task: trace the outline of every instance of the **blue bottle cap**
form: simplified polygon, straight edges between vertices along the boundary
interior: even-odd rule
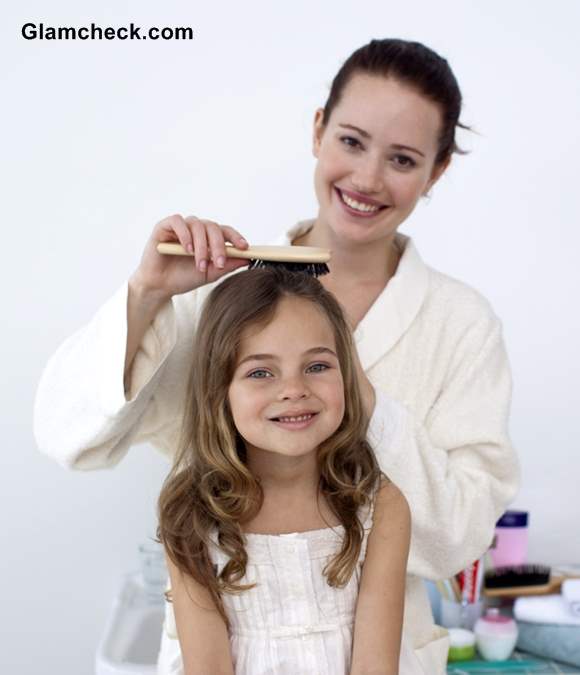
[[[527,527],[528,523],[528,512],[522,511],[513,511],[507,510],[497,522],[495,527]]]

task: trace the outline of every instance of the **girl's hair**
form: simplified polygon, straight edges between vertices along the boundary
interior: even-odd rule
[[[329,585],[339,587],[347,583],[357,563],[364,532],[356,510],[368,503],[383,474],[366,439],[368,420],[365,415],[352,356],[353,343],[349,326],[336,299],[314,277],[277,268],[263,268],[233,274],[213,288],[203,308],[192,348],[192,357],[181,436],[172,468],[163,485],[159,499],[157,536],[175,566],[208,589],[225,623],[230,626],[220,597],[221,592],[241,592],[254,585],[235,585],[244,575],[248,561],[241,525],[257,514],[263,502],[263,493],[259,482],[248,468],[244,443],[234,424],[228,400],[228,391],[236,366],[242,335],[247,328],[264,326],[271,321],[281,300],[287,297],[303,299],[315,305],[331,324],[344,383],[345,413],[339,428],[319,446],[317,455],[320,474],[319,490],[345,529],[342,549],[324,568]],[[219,547],[230,559],[217,577],[209,555],[210,533],[213,529]]]
[[[436,165],[444,162],[455,152],[459,154],[467,154],[455,143],[455,130],[457,126],[464,129],[472,130],[459,122],[462,98],[457,81],[447,61],[432,50],[421,43],[397,39],[374,40],[354,51],[344,63],[333,80],[328,98],[324,107],[323,125],[326,126],[334,108],[339,102],[345,87],[353,76],[358,73],[387,77],[391,77],[414,88],[418,92],[438,105],[442,115],[442,126],[438,142],[438,150],[435,161]]]

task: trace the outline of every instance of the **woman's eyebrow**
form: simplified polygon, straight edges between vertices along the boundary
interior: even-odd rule
[[[424,153],[415,148],[411,146],[404,145],[398,144],[394,144],[390,146],[396,150],[405,150],[409,151],[414,152],[423,157],[425,157]],[[371,135],[367,132],[360,128],[353,125],[347,124],[339,124],[339,126],[344,128],[351,129],[358,132],[363,138],[371,139]]]
[[[238,367],[244,363],[251,360],[279,360],[279,357],[273,354],[261,353],[246,356],[238,363]],[[327,347],[321,346],[317,346],[309,349],[304,352],[303,355],[328,353],[337,358],[338,358],[335,352],[331,349]]]

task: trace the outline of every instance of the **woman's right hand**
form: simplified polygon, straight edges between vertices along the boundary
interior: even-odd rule
[[[133,274],[132,279],[145,293],[167,300],[174,295],[184,293],[214,281],[238,268],[249,265],[249,261],[225,257],[225,241],[231,242],[237,248],[244,249],[248,247],[247,241],[234,228],[191,216],[185,218],[177,214],[159,221],[155,226],[146,244],[140,264]],[[169,242],[180,243],[186,251],[194,252],[194,256],[181,256],[160,254],[156,249],[159,242]]]

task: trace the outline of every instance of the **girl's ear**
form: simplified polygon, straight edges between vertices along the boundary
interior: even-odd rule
[[[313,147],[312,149],[314,157],[318,158],[318,155],[324,129],[322,122],[324,112],[324,108],[318,108],[315,113],[313,127]]]

